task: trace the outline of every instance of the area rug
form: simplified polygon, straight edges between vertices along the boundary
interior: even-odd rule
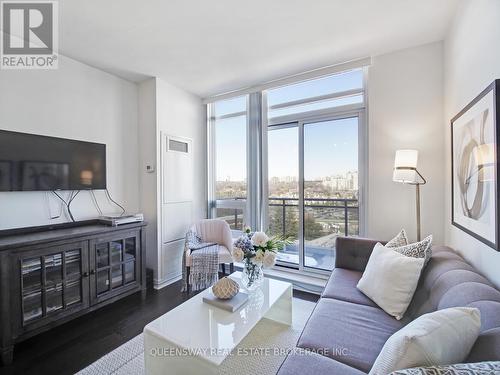
[[[254,374],[271,375],[276,373],[286,356],[287,350],[294,347],[306,322],[314,307],[314,303],[295,298],[293,298],[293,323],[291,327],[277,323],[267,319],[263,319],[256,325],[252,331],[238,346],[240,352],[246,355],[231,355],[221,364],[219,374],[224,375],[247,375]],[[143,335],[141,334],[101,358],[81,371],[76,375],[145,375],[144,358]]]

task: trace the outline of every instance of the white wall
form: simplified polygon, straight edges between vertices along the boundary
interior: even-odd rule
[[[451,180],[449,171],[451,166],[450,129],[450,120],[464,107],[494,80],[500,78],[500,0],[476,0],[463,3],[457,14],[453,24],[445,41],[445,57],[444,61],[445,81],[445,108],[444,129],[446,143],[445,154],[446,166],[445,171],[446,181],[444,194],[445,198],[445,225],[446,243],[453,247],[500,288],[500,253],[483,244],[467,234],[451,225]]]
[[[139,210],[138,171],[137,85],[60,55],[59,70],[0,70],[0,129],[31,133],[102,143],[107,144],[107,185],[114,199],[124,205],[127,210],[134,211]],[[50,220],[44,192],[2,192],[0,196],[0,229],[40,225],[69,221],[64,214],[60,219]],[[77,220],[95,218],[98,214],[87,192],[83,192],[73,201],[72,210]],[[120,211],[106,200],[104,193],[97,193],[99,202],[105,212]],[[59,212],[61,206],[55,197],[49,196],[53,216]]]
[[[444,239],[443,230],[444,208],[442,187],[444,183],[444,134],[442,129],[443,107],[443,44],[438,42],[374,57],[369,72],[368,90],[369,98],[369,152],[367,225],[369,237],[385,240],[392,238],[401,228],[405,228],[412,239],[416,239],[415,187],[392,182],[392,175],[395,151],[399,149],[417,149],[419,153],[418,168],[429,182],[421,188],[422,212],[422,237],[428,234],[433,234],[435,243],[443,243]]]
[[[157,214],[159,205],[157,199],[158,193],[158,179],[156,171],[157,163],[157,151],[156,138],[157,130],[156,107],[156,80],[152,78],[139,83],[139,100],[138,104],[139,122],[139,133],[140,155],[139,160],[140,202],[141,210],[144,214],[148,224],[146,228],[146,241],[147,245],[146,260],[146,267],[156,270],[158,266],[158,221]],[[154,168],[154,172],[148,173],[146,169],[147,164]]]

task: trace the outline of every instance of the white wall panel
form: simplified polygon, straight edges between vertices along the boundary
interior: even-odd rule
[[[162,242],[164,243],[184,238],[187,230],[193,224],[192,207],[192,202],[180,202],[176,203],[163,204],[162,208]]]
[[[160,266],[159,278],[155,280],[156,287],[163,287],[179,280],[182,275],[182,255],[184,248],[184,239],[161,245],[160,256],[161,268]]]

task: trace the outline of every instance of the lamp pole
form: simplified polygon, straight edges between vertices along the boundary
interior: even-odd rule
[[[417,169],[418,168],[414,168],[415,171],[419,177],[420,177],[421,181],[417,181],[414,183],[416,186],[416,205],[417,227],[417,242],[421,241],[421,228],[420,201],[420,185],[426,184],[427,182],[425,178],[422,175]]]
[[[426,184],[427,182],[420,172],[418,171],[416,167],[398,166],[394,170],[407,170],[414,171],[420,179],[419,182],[418,178],[414,181],[408,181],[402,180],[401,182],[412,185],[415,185],[416,189],[416,213],[417,235],[417,241],[421,241],[421,217],[420,206],[421,208],[420,199],[420,185]]]
[[[416,185],[416,208],[417,228],[417,241],[420,242],[421,240],[421,226],[420,207],[420,185],[418,182]]]

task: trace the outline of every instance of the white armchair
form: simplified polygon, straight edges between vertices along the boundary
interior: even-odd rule
[[[195,232],[202,240],[204,242],[211,242],[219,244],[219,264],[222,264],[222,271],[225,275],[225,264],[229,262],[230,268],[230,273],[234,272],[234,268],[232,256],[233,242],[231,230],[227,222],[219,219],[205,219],[198,222],[191,227],[191,230]],[[190,268],[192,264],[191,251],[186,245],[185,247],[185,257],[187,277],[189,278]]]

